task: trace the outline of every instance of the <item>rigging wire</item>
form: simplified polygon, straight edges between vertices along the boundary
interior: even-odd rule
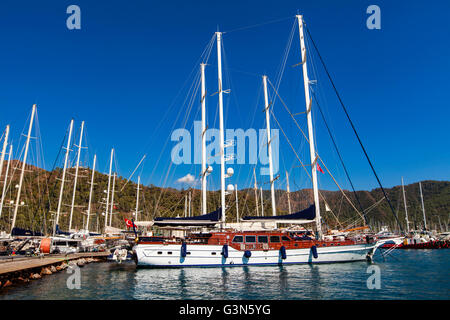
[[[391,202],[388,197],[375,170],[371,161],[360,138],[352,121],[344,104],[331,76],[321,55],[312,37],[308,27],[307,28],[305,24],[305,28],[310,39],[316,51],[329,80],[340,103],[341,107],[342,107],[360,145],[368,162],[377,181],[386,199],[400,229],[403,233],[403,229],[399,221]]]

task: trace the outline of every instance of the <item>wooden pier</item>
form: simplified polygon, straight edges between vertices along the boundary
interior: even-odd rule
[[[81,253],[67,254],[47,255],[39,257],[31,257],[13,256],[7,257],[0,259],[0,277],[10,273],[20,272],[37,268],[48,267],[52,265],[59,264],[65,261],[75,260],[82,258],[105,258],[111,253],[107,251],[105,252],[85,252]]]

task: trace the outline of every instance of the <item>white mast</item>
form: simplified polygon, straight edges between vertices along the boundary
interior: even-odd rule
[[[321,240],[323,236],[322,232],[321,223],[320,208],[318,187],[316,162],[317,160],[314,143],[314,134],[311,111],[312,101],[310,98],[309,85],[309,81],[307,69],[306,56],[307,58],[304,39],[302,15],[297,15],[298,23],[299,27],[299,31],[301,50],[301,61],[303,68],[303,74],[304,86],[306,105],[306,109],[308,128],[308,135],[310,147],[310,155],[311,161],[312,177],[314,200],[316,215],[316,221],[317,235],[319,240]]]
[[[406,231],[409,232],[410,229],[409,226],[408,214],[407,207],[406,199],[404,187],[403,177],[401,178],[402,182],[403,197],[405,210],[406,227]]]
[[[258,198],[257,189],[258,191],[257,184],[256,175],[255,171],[255,167],[253,168],[254,180],[254,189],[255,195],[256,207],[256,211],[258,217],[259,215],[259,209]]]
[[[235,184],[235,194],[236,210],[236,219],[239,224],[239,212],[238,199],[238,195],[237,184]]]
[[[221,191],[222,223],[222,227],[225,223],[226,204],[225,199],[225,159],[224,136],[224,127],[223,104],[223,96],[222,75],[221,52],[221,42],[222,32],[216,32],[217,42],[217,48],[218,70],[218,78],[219,110],[220,135],[219,139],[220,143],[221,173],[220,171],[221,183]]]
[[[8,142],[10,127],[11,126],[7,125],[5,130],[5,134],[3,144],[3,146],[0,158],[0,180],[3,172],[4,157],[5,159],[6,150]]]
[[[421,200],[422,207],[423,213],[424,225],[424,229],[427,230],[427,227],[426,218],[424,204],[422,190],[421,183],[419,180],[419,185]]]
[[[261,186],[260,191],[260,193],[261,197],[260,195],[261,201],[261,216],[264,216],[264,212],[263,197],[263,191]]]
[[[53,235],[55,235],[56,229],[56,225],[58,225],[59,221],[60,212],[62,203],[62,198],[65,180],[65,177],[68,159],[69,154],[70,150],[70,146],[74,120],[72,119],[70,123],[68,140],[67,141],[66,151],[63,170],[59,197],[57,210],[56,214],[56,218],[54,222]]]
[[[74,207],[76,191],[78,175],[81,150],[84,126],[84,121],[82,121],[81,126],[79,141],[78,149],[76,166],[75,173],[74,183],[72,201],[70,214],[69,223],[69,232],[72,228],[72,222]]]
[[[111,151],[110,161],[110,165],[108,177],[108,182],[107,195],[105,211],[105,230],[108,224],[108,215],[109,203],[110,189],[111,175],[113,159],[114,152],[114,148],[112,148]]]
[[[185,196],[184,214],[184,217],[187,217],[187,193]]]
[[[92,198],[94,182],[95,169],[96,163],[96,155],[94,155],[93,165],[91,179],[91,185],[90,190],[88,207],[87,212],[87,217],[86,226],[85,228],[88,232],[89,224],[90,214]]]
[[[188,212],[188,216],[191,217],[191,191],[189,191],[189,203]]]
[[[270,127],[270,118],[269,109],[270,107],[268,99],[267,82],[267,77],[265,74],[263,77],[264,92],[266,121],[267,131],[267,143],[268,147],[269,167],[269,171],[271,191],[271,195],[272,213],[273,216],[276,216],[276,206],[275,197],[274,182],[273,175],[272,152],[271,142]]]
[[[20,178],[16,201],[15,206],[13,218],[11,226],[11,233],[15,226],[16,219],[18,210],[21,192],[24,175],[27,158],[32,128],[36,110],[36,104],[34,104],[32,108],[32,112],[31,116],[30,121],[28,132],[25,149],[24,156]]]
[[[201,65],[201,100],[202,124],[201,122],[202,130],[202,168],[201,166],[202,174],[202,215],[207,214],[207,209],[206,186],[206,178],[207,174],[206,169],[206,105],[205,107],[206,102],[205,75],[205,65],[203,62]]]
[[[138,214],[139,202],[139,198],[140,182],[140,176],[138,176],[137,192],[136,201],[136,210],[135,208],[136,216],[136,221],[138,221]]]
[[[286,185],[287,191],[288,207],[289,213],[290,215],[292,211],[291,211],[290,194],[289,180],[289,176],[287,170],[286,173]]]
[[[13,150],[13,146],[11,143],[10,145],[8,157],[8,161],[6,169],[4,183],[2,192],[2,196],[0,202],[0,216],[1,218],[3,207],[4,199],[6,195],[7,182],[9,171],[10,164],[11,160],[12,150]]]
[[[114,171],[113,178],[113,182],[111,196],[110,212],[109,223],[110,228],[112,225],[112,220],[114,204],[115,186],[116,177],[116,173]]]

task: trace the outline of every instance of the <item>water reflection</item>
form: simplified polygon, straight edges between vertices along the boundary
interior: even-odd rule
[[[366,262],[322,265],[252,266],[213,268],[145,269],[136,269],[134,264],[99,263],[87,265],[81,269],[82,282],[80,291],[67,289],[66,282],[70,274],[62,272],[23,285],[2,289],[0,299],[155,299],[159,300],[176,299],[225,299],[230,300],[253,299],[267,299],[271,300],[282,299],[450,299],[450,279],[448,269],[450,262],[449,249],[444,249],[432,252],[408,252],[404,250],[395,253],[397,259],[387,259],[384,264],[381,260],[378,264],[381,269],[381,290],[369,290],[366,285],[368,264]]]

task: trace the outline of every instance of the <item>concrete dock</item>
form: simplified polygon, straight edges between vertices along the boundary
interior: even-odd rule
[[[57,264],[67,261],[74,260],[82,258],[106,258],[110,254],[107,250],[106,252],[88,252],[69,254],[46,255],[41,257],[27,257],[15,256],[5,257],[0,260],[0,276],[4,276],[9,273],[20,272],[33,269],[45,267]]]

